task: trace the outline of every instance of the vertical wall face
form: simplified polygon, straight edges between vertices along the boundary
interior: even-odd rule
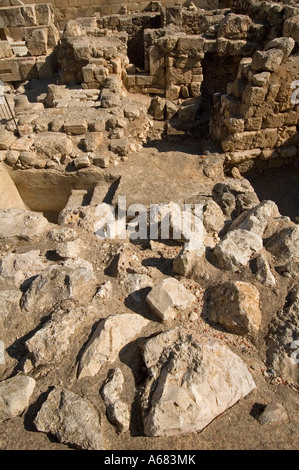
[[[4,165],[0,162],[0,209],[16,208],[23,209],[27,209],[12,179],[6,169]]]
[[[108,15],[118,13],[121,7],[126,7],[129,12],[134,11],[142,11],[150,6],[150,0],[126,0],[122,1],[114,0],[49,0],[49,3],[53,4],[55,12],[55,21],[63,23],[66,21],[79,17],[90,16],[98,11],[102,15]],[[193,3],[200,8],[215,9],[219,7],[227,7],[231,0],[225,0],[221,1],[217,0],[194,0]],[[177,0],[161,0],[160,2],[162,6],[169,7],[174,6]],[[23,0],[23,3],[29,4],[41,2],[37,0]]]

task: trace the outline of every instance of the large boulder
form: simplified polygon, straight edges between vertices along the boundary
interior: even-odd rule
[[[184,330],[178,328],[160,334],[148,340],[144,346],[143,355],[145,364],[148,369],[149,378],[146,384],[142,398],[142,411],[144,431],[147,436],[165,436],[200,431],[206,427],[211,421],[248,394],[255,388],[255,384],[244,362],[226,346],[207,336],[198,334],[191,334]]]

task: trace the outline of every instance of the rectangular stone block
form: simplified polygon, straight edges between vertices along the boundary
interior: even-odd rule
[[[21,79],[18,63],[16,60],[11,60],[3,59],[1,60],[0,61],[0,80],[6,83],[9,82],[16,81],[20,81]]]

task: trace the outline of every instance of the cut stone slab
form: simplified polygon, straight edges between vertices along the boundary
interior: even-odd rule
[[[78,374],[78,378],[82,378],[88,376],[94,376],[105,366],[112,363],[116,360],[121,349],[140,334],[143,328],[149,324],[149,320],[137,314],[131,314],[112,315],[100,322],[88,343],[85,349],[79,364]]]
[[[151,309],[164,321],[172,320],[176,318],[179,313],[188,310],[196,300],[195,296],[186,289],[179,281],[174,278],[167,278],[155,285],[151,291],[147,296],[146,300]]]
[[[64,129],[65,133],[72,135],[82,135],[86,133],[88,127],[87,122],[83,119],[79,117],[70,117],[65,120],[64,125]]]
[[[258,419],[258,420],[262,426],[263,425],[270,423],[279,423],[283,421],[287,421],[288,419],[288,415],[286,410],[284,406],[279,403],[275,402],[271,402],[271,403],[267,405],[263,412],[261,414]]]
[[[217,285],[209,290],[209,318],[212,322],[220,324],[226,330],[233,333],[241,335],[251,334],[255,334],[259,331],[262,319],[262,315],[259,304],[260,300],[259,292],[253,284],[237,281]]]
[[[247,266],[249,261],[254,254],[259,252],[263,247],[262,238],[255,234],[246,230],[237,229],[229,232],[221,242],[217,244],[214,250],[214,254],[217,260],[218,266],[222,269],[230,271],[237,272],[241,270]]]
[[[144,361],[149,373],[149,378],[142,397],[142,413],[145,435],[150,436],[166,436],[199,431],[205,428],[211,421],[251,392],[256,387],[252,377],[243,361],[223,344],[207,336],[198,334],[191,334],[185,330],[177,328],[160,334],[146,342],[143,352]]]
[[[47,229],[49,230],[51,226],[46,218],[39,214],[34,212],[18,209],[0,210],[0,240],[19,239],[29,241],[42,235]]]
[[[130,419],[130,412],[129,408],[127,404],[121,400],[120,396],[123,389],[124,379],[123,375],[120,369],[116,367],[109,376],[103,387],[102,386],[101,395],[106,406],[106,410],[107,416],[110,422],[117,427],[118,432],[126,431],[129,429]]]
[[[34,390],[36,382],[33,378],[26,376],[22,375],[18,375],[14,377],[1,382],[0,383],[0,422],[13,418],[22,414],[24,410],[28,407],[30,398]]]
[[[61,443],[70,445],[85,450],[104,450],[103,438],[100,423],[100,418],[92,403],[76,394],[66,389],[59,387],[55,387],[50,393],[46,401],[42,406],[35,419],[34,422],[38,431],[53,434]]]

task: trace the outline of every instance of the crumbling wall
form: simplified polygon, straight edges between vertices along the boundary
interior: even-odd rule
[[[46,3],[10,6],[2,6],[0,9],[0,28],[2,32],[1,36],[4,40],[0,40],[0,79],[4,82],[10,82],[28,80],[35,78],[50,78],[52,75],[53,63],[50,57],[51,53],[59,41],[59,33],[54,23],[54,13],[52,5]]]
[[[298,130],[299,108],[296,89],[298,89],[299,69],[299,60],[298,55],[284,63],[294,44],[291,38],[278,38],[268,43],[264,51],[257,51],[252,58],[246,58],[241,61],[236,79],[227,86],[227,93],[215,95],[215,108],[213,112],[210,125],[212,138],[220,140],[223,151],[226,152],[226,159],[228,166],[240,165],[242,169],[246,171],[261,161],[269,167],[277,167],[297,159],[298,154],[299,138]]]

